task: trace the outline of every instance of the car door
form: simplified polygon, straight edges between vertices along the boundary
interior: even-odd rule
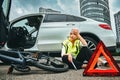
[[[42,15],[36,14],[30,14],[26,15],[19,17],[9,23],[12,23],[10,24],[9,35],[8,34],[9,38],[8,36],[7,47],[10,48],[14,49],[17,48],[21,48],[21,47],[25,49],[28,49],[34,47],[37,37],[40,25],[42,21],[43,17]]]
[[[62,42],[68,37],[70,32],[73,27],[75,27],[75,23],[74,25],[73,22],[67,21],[67,16],[64,14],[49,14],[47,15],[46,15],[42,25],[41,26],[39,33],[38,45],[37,45],[39,49],[39,50],[44,51],[59,51],[61,50]]]
[[[9,13],[11,5],[11,0],[0,0],[0,48],[4,46],[4,45],[7,40],[7,31],[8,33],[7,27],[9,24]]]

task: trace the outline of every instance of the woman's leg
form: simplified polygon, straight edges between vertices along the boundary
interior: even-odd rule
[[[69,56],[65,55],[62,57],[62,61],[67,64],[68,64],[69,68],[72,68],[72,64],[68,61],[68,57]]]
[[[77,61],[82,62],[86,60],[89,61],[91,57],[93,52],[89,49],[86,47],[82,47],[79,54],[78,55],[76,59]]]
[[[74,69],[74,68],[73,64],[68,61],[68,56],[66,55],[62,57],[62,61],[67,64],[68,64],[69,68]],[[73,58],[73,62],[77,68],[78,69],[80,69],[83,63],[79,62],[74,59]]]
[[[76,59],[76,60],[80,62],[84,62],[85,60],[89,61],[91,57],[93,52],[89,49],[87,47],[83,47],[82,49],[81,47],[81,50]],[[106,64],[108,65],[107,61],[104,60],[100,58],[98,58],[98,61],[96,65],[97,67],[97,65]]]

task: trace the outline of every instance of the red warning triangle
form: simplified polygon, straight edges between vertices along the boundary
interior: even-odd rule
[[[91,58],[88,63],[88,65],[84,71],[83,74],[83,76],[120,76],[120,68],[119,67],[110,53],[101,40],[98,44],[98,45]],[[108,63],[110,67],[109,69],[99,69],[95,68],[95,67],[97,63],[98,59],[101,55],[103,55]]]

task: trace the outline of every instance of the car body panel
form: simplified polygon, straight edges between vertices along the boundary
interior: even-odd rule
[[[80,34],[88,34],[83,36],[83,37],[87,37],[86,36],[93,38],[95,41],[95,36],[96,36],[98,40],[95,42],[101,41],[99,40],[103,41],[103,42],[106,46],[107,47],[111,47],[116,46],[116,41],[115,36],[112,30],[107,30],[100,27],[99,24],[107,24],[105,23],[98,22],[84,17],[81,18],[85,18],[86,21],[80,21],[82,22],[76,21],[78,22],[73,21],[59,22],[55,21],[57,22],[44,22],[45,18],[45,15],[47,14],[43,14],[37,13],[39,14],[31,14],[20,17],[12,21],[11,20],[11,24],[10,26],[16,23],[17,20],[18,22],[22,19],[27,18],[25,17],[35,16],[39,16],[39,15],[43,16],[43,18],[40,24],[40,25],[37,36],[36,41],[34,45],[35,46],[33,46],[29,48],[25,48],[26,51],[42,51],[40,52],[54,51],[52,52],[60,51],[62,47],[62,42],[68,37],[70,32],[72,28],[78,28],[80,32]],[[8,49],[11,47],[6,46],[6,49]],[[62,15],[67,15],[65,14],[59,14]],[[72,16],[71,14],[70,16]]]
[[[112,30],[107,30],[99,27],[98,24],[106,24],[106,23],[96,22],[96,24],[92,24],[92,27],[90,22],[82,23],[80,24],[80,26],[84,26],[84,27],[80,27],[80,31],[81,33],[86,33],[86,32],[90,34],[90,33],[95,35],[98,36],[98,37],[100,40],[103,41],[106,46],[116,46],[116,38],[115,35]],[[86,24],[86,23],[88,23]],[[95,22],[95,21],[94,21]],[[89,25],[89,26],[88,25]],[[97,27],[96,26],[97,26]],[[89,28],[88,28],[89,27]],[[94,32],[94,33],[93,33]]]
[[[75,25],[70,25],[74,23],[70,22],[65,22],[67,23],[63,22],[55,22],[53,23],[45,23],[41,24],[41,25],[40,29],[39,34],[42,34],[38,36],[38,45],[37,45],[39,49],[39,50],[44,51],[45,50],[49,51],[56,50],[60,50],[62,45],[62,41],[66,39],[69,34],[71,30],[71,29],[75,27]],[[77,22],[76,26],[78,24]],[[43,34],[45,35],[42,35]]]

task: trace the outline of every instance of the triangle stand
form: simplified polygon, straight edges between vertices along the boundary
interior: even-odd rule
[[[89,61],[87,66],[83,73],[83,76],[120,76],[120,69],[116,62],[108,50],[105,46],[102,41],[100,41],[97,46],[97,47]],[[109,69],[99,69],[95,68],[95,67],[97,63],[98,59],[101,55],[103,55],[108,63],[110,67]]]

